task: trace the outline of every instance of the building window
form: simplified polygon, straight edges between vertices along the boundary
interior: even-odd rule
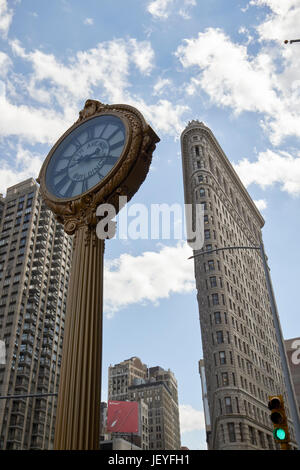
[[[260,431],[258,431],[259,441],[260,447],[264,449],[265,448],[266,448],[264,436],[262,432]]]
[[[213,293],[215,294],[212,294],[212,301],[213,305],[219,305],[219,297],[217,293]]]
[[[221,322],[221,313],[219,312],[214,312],[214,316],[215,322],[216,324],[220,324]]]
[[[204,231],[204,235],[205,239],[209,239],[210,237],[210,230],[209,229],[205,229]]]
[[[221,364],[226,364],[226,356],[224,351],[220,351],[219,354],[220,365]]]
[[[228,374],[227,372],[224,372],[220,375],[222,375],[222,384],[223,386],[227,386],[229,385]]]
[[[250,426],[248,426],[249,430],[249,432],[251,444],[255,445],[257,444],[255,432],[254,428]]]
[[[222,442],[225,443],[225,437],[224,428],[222,424],[220,426],[221,430]]]
[[[231,397],[225,397],[225,409],[227,414],[231,414],[233,412],[232,407]]]
[[[215,270],[214,261],[212,260],[208,260],[208,265],[209,271],[214,270]]]
[[[228,423],[227,425],[228,429],[229,441],[232,442],[236,442],[235,425],[234,423]]]
[[[240,437],[240,441],[243,442],[244,440],[243,425],[242,423],[239,423]]]
[[[216,332],[217,342],[218,344],[222,344],[224,342],[223,331],[218,331]]]
[[[212,276],[214,277],[210,277],[210,285],[213,289],[213,287],[217,287],[217,285],[216,276]]]

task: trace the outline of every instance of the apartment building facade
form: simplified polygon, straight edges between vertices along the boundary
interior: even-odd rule
[[[0,339],[5,342],[6,354],[6,364],[0,364],[0,393],[2,397],[16,396],[16,398],[0,399],[0,449],[51,449],[53,444],[56,410],[56,397],[59,381],[67,292],[72,252],[72,238],[65,234],[62,225],[58,224],[41,199],[38,186],[32,178],[8,188],[3,204],[0,231]]]

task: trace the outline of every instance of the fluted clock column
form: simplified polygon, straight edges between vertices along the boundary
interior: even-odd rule
[[[99,449],[99,438],[101,387],[102,335],[103,285],[103,275],[104,241],[97,238],[94,226],[83,225],[75,231],[73,260],[68,293],[62,361],[58,399],[54,445],[54,449],[85,450],[92,450]]]

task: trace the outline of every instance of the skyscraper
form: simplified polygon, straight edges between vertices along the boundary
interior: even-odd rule
[[[147,445],[150,450],[165,450],[180,449],[180,431],[178,401],[177,381],[172,371],[157,367],[148,368],[136,356],[109,368],[109,387],[108,400],[124,400],[144,402],[148,409],[148,417],[147,422],[142,423],[141,433],[145,427],[149,436],[147,441]]]
[[[56,395],[59,381],[67,290],[68,284],[72,251],[72,238],[65,234],[62,226],[56,222],[51,212],[47,210],[40,197],[39,188],[33,179],[29,179],[8,189],[6,196],[3,200],[3,213],[0,228],[0,339],[5,341],[6,353],[6,364],[0,364],[0,396],[23,395],[41,395],[39,396],[0,400],[0,449],[52,449],[56,410]]]
[[[271,449],[275,447],[267,405],[269,395],[282,394],[288,404],[280,357],[262,262],[259,251],[251,249],[237,249],[208,252],[216,248],[238,246],[258,246],[261,241],[261,230],[264,224],[264,220],[211,131],[201,121],[191,121],[181,135],[182,158],[185,204],[202,204],[204,209],[204,246],[194,254],[204,254],[194,258],[194,264],[204,360],[206,391],[210,416],[208,449]],[[294,431],[290,422],[291,434],[294,439]]]

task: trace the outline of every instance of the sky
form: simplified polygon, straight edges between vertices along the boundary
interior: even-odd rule
[[[129,222],[137,226],[138,208],[142,205],[150,210],[151,204],[184,204],[180,147],[180,135],[189,121],[195,119],[202,121],[211,129],[265,219],[263,235],[284,338],[300,337],[297,294],[299,288],[300,256],[299,252],[300,152],[300,43],[284,44],[284,40],[298,39],[300,19],[300,0],[84,0],[53,0],[49,2],[37,0],[0,0],[0,192],[5,194],[6,188],[29,177],[37,177],[42,163],[55,142],[76,120],[87,98],[109,103],[125,103],[137,107],[160,137],[147,178],[127,207]],[[192,449],[206,449],[204,417],[198,364],[202,350],[194,277],[193,262],[187,259],[192,253],[185,241],[184,230],[179,238],[175,228],[170,237],[123,238],[119,236],[106,242],[105,254],[102,400],[107,401],[107,374],[108,366],[137,355],[149,367],[159,365],[174,372],[178,385],[182,444]],[[180,226],[179,215],[173,226]]]

